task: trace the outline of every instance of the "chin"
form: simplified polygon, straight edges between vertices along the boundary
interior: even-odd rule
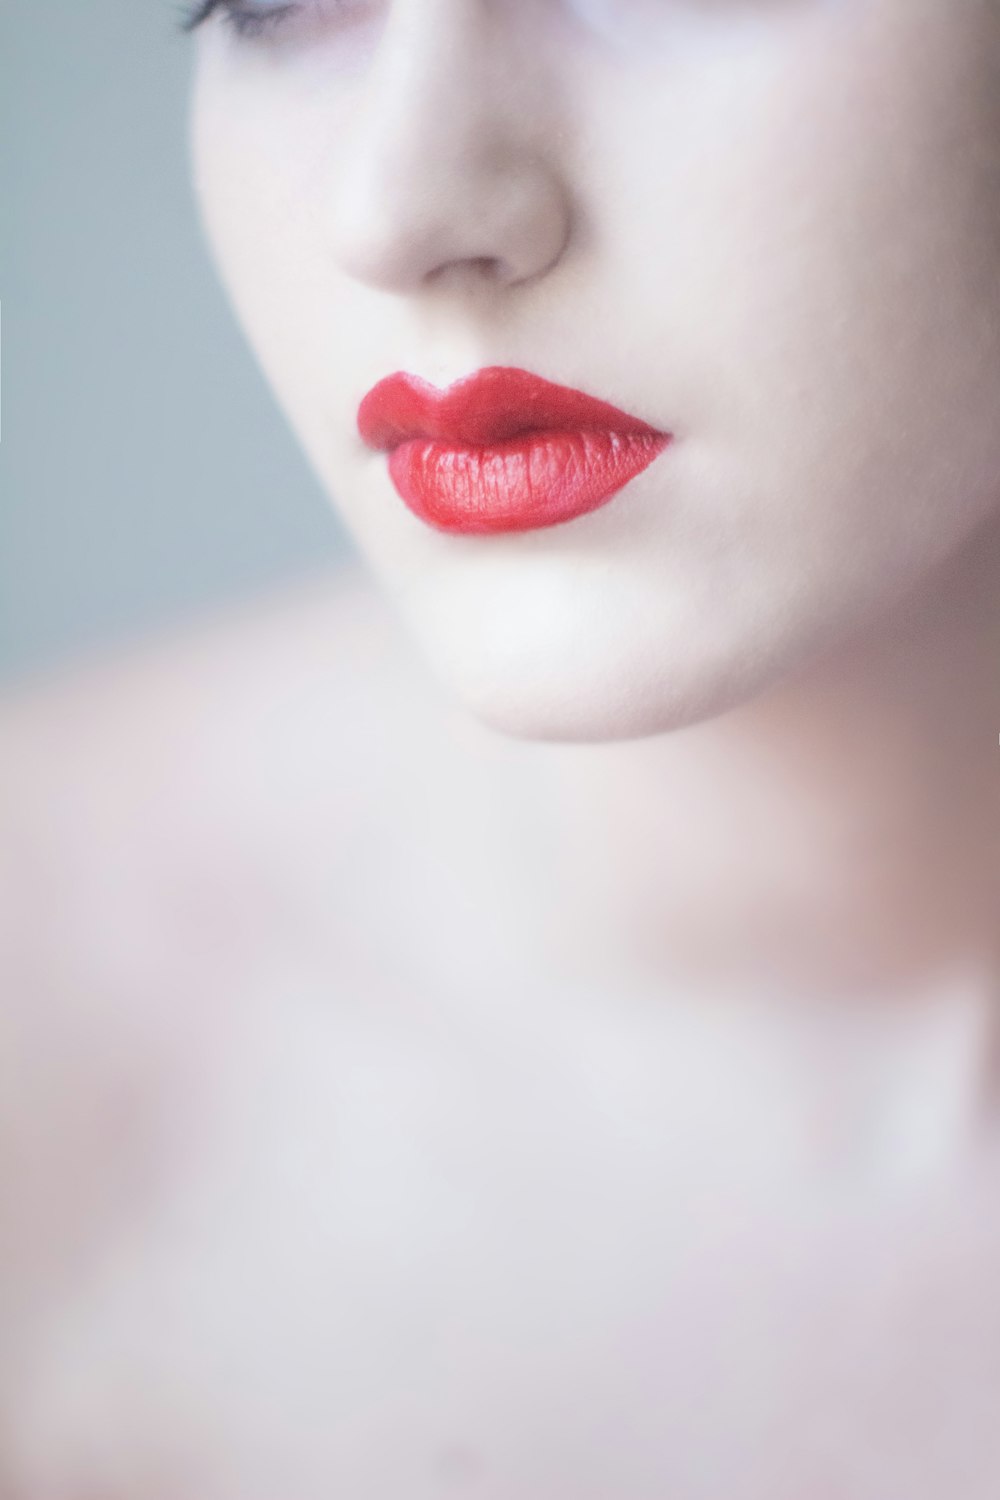
[[[382,574],[382,581],[420,655],[449,696],[486,727],[512,738],[539,742],[606,743],[664,734],[722,715],[766,689],[788,664],[790,642],[786,616],[770,617],[758,607],[718,605],[719,592],[710,579],[703,587],[630,568],[618,579],[614,565],[585,560],[531,568],[519,557],[514,568],[488,563],[474,568],[414,570],[404,578]]]
[[[616,701],[598,693],[561,697],[529,696],[523,693],[498,693],[479,696],[458,692],[457,696],[465,709],[485,727],[507,737],[528,742],[574,744],[597,744],[630,741],[668,733],[714,715],[710,708],[703,712],[674,709],[662,701]]]
[[[427,640],[427,630],[420,630],[421,646],[432,672],[455,701],[484,726],[507,737],[528,741],[585,744],[632,740],[668,733],[717,717],[746,702],[769,685],[771,674],[763,671],[743,652],[737,661],[699,659],[690,649],[680,650],[666,642],[606,640],[595,643],[591,633],[582,629],[575,648],[548,640],[518,640],[503,632],[486,639],[467,630],[456,647],[455,638]]]

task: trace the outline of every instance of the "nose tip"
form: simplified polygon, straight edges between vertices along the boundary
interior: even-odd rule
[[[343,272],[376,289],[406,293],[423,286],[484,285],[507,287],[542,275],[559,260],[570,235],[570,197],[558,166],[542,149],[561,137],[547,119],[552,90],[541,75],[527,74],[523,38],[503,37],[496,11],[486,36],[483,7],[447,12],[424,4],[422,34],[406,33],[373,65],[331,188],[328,242]]]
[[[479,284],[506,287],[542,276],[560,259],[568,238],[570,217],[566,197],[555,178],[538,167],[513,161],[501,172],[486,170],[469,161],[449,167],[439,156],[414,164],[405,182],[394,185],[391,173],[373,164],[355,174],[353,188],[341,193],[331,232],[332,251],[342,270],[354,279],[383,291],[411,292],[426,284],[440,288]]]

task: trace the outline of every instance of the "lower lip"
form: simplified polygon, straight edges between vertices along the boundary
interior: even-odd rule
[[[441,531],[465,534],[489,534],[538,529],[565,522],[604,505],[653,462],[671,440],[670,434],[650,433],[626,434],[596,430],[530,432],[490,446],[463,446],[427,439],[414,439],[398,445],[389,455],[389,473],[402,500],[419,519]]]

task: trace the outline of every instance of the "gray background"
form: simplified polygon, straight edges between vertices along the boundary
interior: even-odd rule
[[[187,176],[185,118],[191,43],[176,28],[181,7],[172,0],[5,0],[0,6],[0,295],[2,299],[2,440],[0,444],[0,683],[9,684],[192,617],[279,581],[343,559],[349,546],[269,395],[226,304],[200,239]]]

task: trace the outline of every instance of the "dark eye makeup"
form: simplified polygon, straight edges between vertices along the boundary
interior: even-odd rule
[[[186,11],[181,21],[181,29],[186,32],[193,32],[215,14],[222,16],[242,37],[259,37],[274,29],[302,6],[292,3],[264,5],[246,0],[198,0],[195,4]]]

